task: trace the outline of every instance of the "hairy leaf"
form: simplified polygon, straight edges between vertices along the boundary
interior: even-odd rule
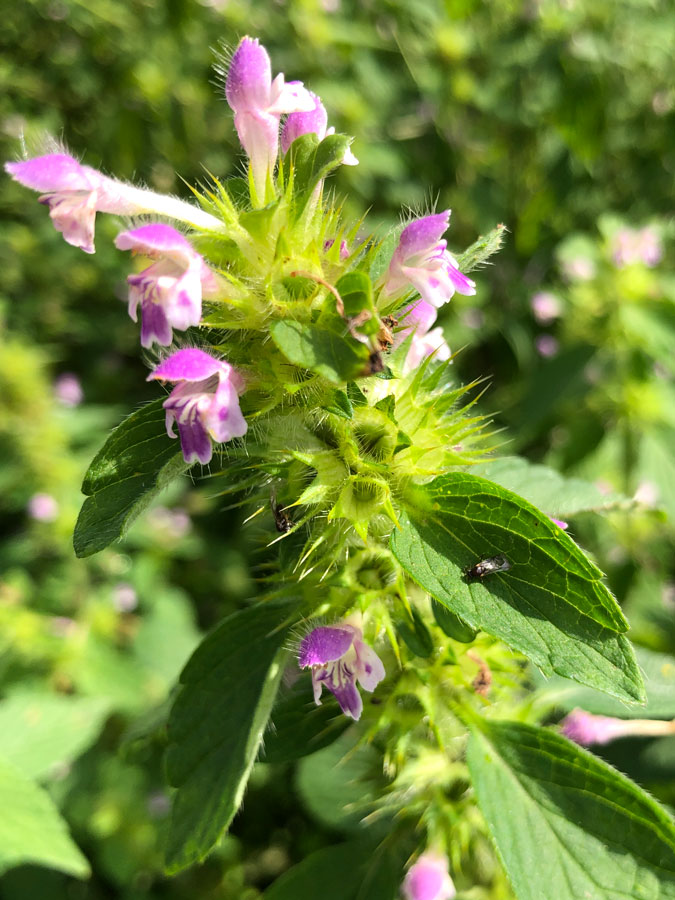
[[[258,604],[229,616],[204,640],[191,657],[181,675],[181,687],[171,711],[168,726],[167,774],[170,784],[178,789],[174,797],[166,854],[168,871],[174,872],[204,858],[231,821],[240,805],[251,768],[256,758],[281,676],[283,666],[277,656],[286,636],[288,607]]]
[[[273,341],[290,362],[319,374],[334,383],[341,384],[364,374],[370,354],[367,346],[348,336],[342,336],[332,331],[312,325],[284,319],[272,323],[270,330]]]
[[[484,722],[472,731],[467,752],[467,760],[478,800],[518,899],[593,900],[664,900],[675,897],[675,823],[659,805],[630,780],[589,753],[549,730],[510,722]]]
[[[169,438],[164,425],[165,413],[162,407],[163,400],[159,399],[142,407],[128,417],[112,432],[92,462],[85,476],[82,491],[87,497],[79,514],[74,533],[74,546],[77,557],[86,557],[103,549],[122,536],[137,517],[169,482],[184,472],[188,467],[183,458],[178,441]]]
[[[419,489],[414,507],[392,535],[392,550],[413,579],[470,626],[497,636],[527,656],[546,673],[556,672],[630,701],[643,699],[641,680],[629,642],[617,633],[626,627],[621,611],[600,579],[601,573],[566,534],[524,499],[485,479],[462,473],[450,473]],[[481,560],[503,554],[510,563],[510,570],[471,580],[464,572]]]

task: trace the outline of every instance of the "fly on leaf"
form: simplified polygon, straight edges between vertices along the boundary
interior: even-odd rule
[[[497,555],[483,560],[477,563],[465,571],[465,577],[470,580],[483,579],[485,576],[510,570],[511,564],[505,556],[501,555]]]

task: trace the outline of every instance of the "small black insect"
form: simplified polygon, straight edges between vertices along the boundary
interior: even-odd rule
[[[275,522],[277,532],[282,533],[288,533],[293,527],[294,523],[286,513],[281,505],[277,504],[274,495],[271,499],[271,506]]]
[[[511,564],[505,556],[501,555],[497,555],[483,560],[477,563],[465,571],[465,577],[470,580],[477,579],[481,579],[488,575],[507,571],[511,569]]]

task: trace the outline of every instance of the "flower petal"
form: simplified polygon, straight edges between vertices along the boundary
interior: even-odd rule
[[[93,170],[83,166],[74,158],[69,155],[57,153],[45,155],[22,161],[5,163],[5,169],[14,179],[23,185],[39,192],[86,191],[92,190],[98,185],[94,176],[98,174]]]
[[[229,368],[228,364],[216,359],[209,354],[196,348],[186,348],[175,352],[165,360],[148,376],[147,380],[160,380],[174,382],[196,382],[204,380],[217,373],[223,371],[223,367]]]
[[[338,660],[348,651],[354,641],[355,631],[351,626],[322,626],[315,628],[302,639],[299,656],[299,665],[303,668],[309,666],[321,665]]]
[[[385,677],[385,669],[381,660],[374,650],[364,642],[357,638],[354,643],[357,659],[356,677],[363,688],[368,692],[372,692],[375,688]]]
[[[187,463],[193,463],[198,461],[203,464],[207,464],[212,459],[212,444],[206,431],[200,421],[198,420],[188,423],[184,423],[178,422],[178,428],[181,446],[184,458]]]

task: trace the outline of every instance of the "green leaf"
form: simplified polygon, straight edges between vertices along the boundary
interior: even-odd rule
[[[351,143],[351,138],[345,135],[333,134],[326,137],[319,143],[317,136],[312,133],[300,136],[290,147],[285,160],[284,169],[288,180],[289,162],[293,167],[293,188],[296,217],[301,214],[319,182],[326,178],[329,174],[341,165],[345,154]]]
[[[401,616],[395,620],[396,631],[414,655],[421,657],[426,658],[432,655],[434,648],[433,640],[427,628],[418,611],[413,607],[411,612],[411,616],[405,615],[405,617]]]
[[[25,775],[38,779],[49,775],[55,766],[71,763],[95,740],[110,709],[110,703],[104,698],[91,698],[21,691],[0,702],[0,756],[20,769]]]
[[[84,879],[90,874],[89,864],[68,834],[67,826],[47,793],[11,763],[0,757],[0,805],[2,812],[0,819],[0,872],[27,863],[50,867]]]
[[[466,274],[479,267],[485,264],[490,257],[500,250],[507,231],[506,227],[502,224],[500,224],[486,234],[480,237],[465,251],[458,258],[458,266],[461,272]]]
[[[330,403],[323,408],[327,411],[346,419],[352,419],[354,411],[353,406],[346,392],[342,390],[335,390],[332,395]]]
[[[370,353],[367,346],[349,337],[343,337],[332,331],[312,325],[285,319],[272,323],[270,330],[273,341],[291,363],[315,372],[336,384],[340,384],[362,375],[367,365]]]
[[[675,897],[675,824],[661,807],[629,779],[569,741],[549,730],[508,722],[483,722],[472,731],[466,757],[477,798],[519,900],[538,900],[546,896],[560,900],[616,900],[634,898],[661,900]]]
[[[578,478],[566,478],[554,470],[542,465],[531,463],[519,457],[514,456],[499,458],[478,464],[471,469],[472,474],[484,476],[519,495],[549,515],[559,517],[572,516],[580,512],[609,510],[620,505],[630,505],[631,501],[627,498],[615,493],[603,494],[596,485]]]
[[[322,900],[354,900],[363,878],[362,867],[372,851],[371,846],[360,841],[327,847],[313,853],[278,879],[263,895],[263,900],[316,900],[319,893]]]
[[[359,271],[353,271],[347,273],[339,278],[335,286],[341,297],[344,307],[344,315],[349,319],[356,317],[363,313],[367,313],[371,316],[359,326],[359,330],[365,334],[374,334],[378,332],[380,324],[373,300],[373,290],[371,281],[366,273]]]
[[[434,617],[436,622],[445,634],[453,639],[463,643],[472,643],[478,633],[478,630],[467,625],[459,616],[452,612],[445,606],[432,598],[431,604]]]
[[[79,557],[86,557],[103,549],[122,536],[137,517],[169,482],[187,470],[178,441],[168,438],[165,427],[165,415],[161,398],[140,408],[114,429],[92,462],[85,476],[82,489],[87,498],[82,507],[75,527],[74,540],[75,553]]]
[[[497,636],[527,656],[547,674],[555,672],[628,700],[643,699],[641,680],[629,642],[615,631],[625,629],[624,619],[609,590],[600,582],[601,573],[563,531],[524,499],[485,479],[463,473],[450,473],[417,490],[416,506],[392,533],[392,549],[402,566],[422,587],[470,626]],[[511,570],[472,581],[463,572],[480,560],[501,554],[507,556]]]
[[[176,872],[197,861],[203,859],[230,823],[241,803],[247,780],[258,752],[282,672],[282,662],[276,657],[286,637],[288,606],[258,604],[229,616],[199,645],[183,671],[180,690],[171,711],[168,727],[167,773],[170,784],[178,789],[174,797],[166,854],[168,872]]]
[[[583,687],[567,679],[555,676],[547,680],[542,679],[542,692],[558,707],[567,711],[580,707],[592,713],[626,719],[637,718],[675,719],[675,657],[635,646],[635,653],[638,666],[643,678],[646,695],[646,704],[642,706],[627,706],[623,703],[589,687]]]
[[[312,754],[334,742],[348,727],[350,720],[341,711],[336,701],[329,697],[324,697],[322,704],[317,706],[313,699],[310,673],[303,673],[294,684],[292,688],[278,699],[271,716],[271,727],[265,734],[261,759],[268,763],[288,762]]]
[[[297,788],[306,808],[321,824],[333,829],[348,831],[363,828],[362,821],[372,809],[376,787],[376,773],[381,772],[381,758],[374,748],[365,744],[357,745],[358,737],[353,728],[327,747],[303,759],[297,768]]]
[[[368,841],[361,840],[324,848],[313,853],[278,879],[263,895],[263,900],[317,900],[318,895],[323,900],[393,900],[398,897],[404,874],[404,865],[412,849],[409,842],[395,836],[393,841],[388,840],[377,846]]]

